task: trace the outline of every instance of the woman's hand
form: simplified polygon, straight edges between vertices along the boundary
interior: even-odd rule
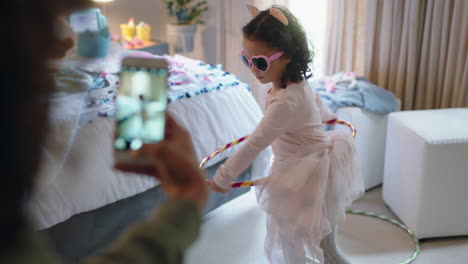
[[[202,210],[206,205],[208,198],[208,190],[206,180],[203,173],[198,167],[197,161],[189,133],[181,127],[168,115],[166,115],[166,131],[164,140],[156,144],[147,144],[137,151],[136,155],[143,155],[151,158],[155,162],[150,166],[146,166],[122,164],[116,164],[115,168],[129,172],[142,173],[154,176],[160,180],[162,189],[166,192],[169,198],[184,198],[193,201]]]

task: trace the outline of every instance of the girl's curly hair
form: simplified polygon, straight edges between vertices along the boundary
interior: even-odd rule
[[[313,60],[314,54],[313,50],[309,49],[305,32],[295,16],[285,7],[279,5],[275,5],[271,7],[281,10],[288,20],[288,25],[285,25],[268,13],[270,9],[262,11],[247,24],[243,28],[243,33],[246,38],[253,40],[262,41],[284,52],[291,60],[288,64],[281,78],[281,88],[286,88],[286,83],[289,81],[296,83],[311,77],[312,75],[309,65]]]

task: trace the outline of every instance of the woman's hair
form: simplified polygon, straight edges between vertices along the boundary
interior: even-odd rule
[[[55,34],[57,18],[69,11],[90,5],[87,0],[3,0],[0,3],[0,25],[2,25],[2,34],[5,38],[0,42],[0,46],[3,53],[0,65],[0,76],[1,94],[0,111],[2,115],[2,125],[0,131],[1,144],[0,149],[0,171],[2,187],[0,191],[0,252],[16,246],[20,235],[27,222],[26,203],[31,194],[35,176],[39,167],[41,154],[40,147],[44,140],[48,123],[48,96],[54,87],[54,82],[51,77],[51,70],[48,66],[49,59],[57,55],[57,48],[60,43]]]
[[[262,11],[247,24],[243,28],[243,34],[247,39],[257,41],[262,41],[284,52],[291,60],[288,64],[281,78],[281,87],[286,88],[287,81],[298,82],[310,78],[312,75],[309,66],[313,59],[314,55],[313,51],[309,49],[305,32],[295,16],[286,8],[277,4],[271,7],[281,10],[288,20],[288,25],[285,25],[273,16],[269,14],[269,9]]]

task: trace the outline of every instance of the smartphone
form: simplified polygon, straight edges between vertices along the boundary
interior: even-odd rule
[[[166,92],[168,73],[168,62],[164,59],[135,58],[129,57],[124,59],[123,58],[120,76],[120,84],[118,90],[116,101],[116,128],[114,145],[115,161],[122,164],[136,164],[147,165],[152,163],[150,157],[136,157],[135,152],[141,148],[144,144],[156,143],[164,139],[165,125],[165,114],[167,106],[167,97]]]

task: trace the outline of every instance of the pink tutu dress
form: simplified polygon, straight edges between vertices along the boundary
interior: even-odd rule
[[[267,234],[265,242],[265,253],[270,263],[279,264],[324,263],[320,241],[331,232],[331,227],[342,221],[345,216],[345,209],[364,192],[364,188],[351,133],[340,130],[324,131],[322,122],[336,118],[323,103],[319,96],[311,89],[306,81],[290,85],[286,88],[267,95],[265,116],[245,144],[219,168],[213,182],[226,189],[235,178],[248,168],[259,152],[271,145],[273,150],[274,160],[269,175],[256,181],[256,191],[259,204],[267,213]]]

